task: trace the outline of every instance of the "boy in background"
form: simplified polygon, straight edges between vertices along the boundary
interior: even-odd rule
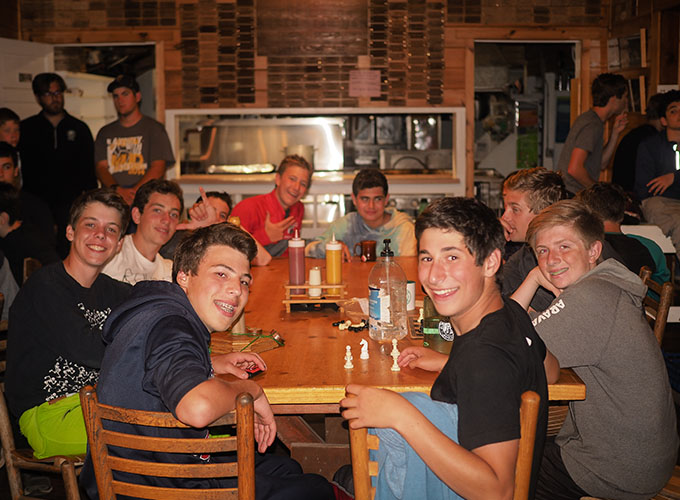
[[[333,222],[325,232],[307,245],[304,252],[307,257],[320,258],[325,258],[325,246],[335,235],[335,239],[342,242],[343,256],[347,262],[351,259],[351,249],[363,240],[373,240],[377,242],[376,253],[379,255],[383,249],[383,239],[391,239],[391,248],[396,256],[412,256],[416,254],[416,245],[414,233],[414,226],[410,217],[394,208],[386,208],[389,200],[387,180],[383,173],[373,169],[363,169],[355,176],[352,186],[352,201],[357,210]]]

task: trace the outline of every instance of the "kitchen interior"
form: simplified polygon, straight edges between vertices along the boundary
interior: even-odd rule
[[[194,191],[199,183],[215,186],[220,183],[229,183],[230,194],[237,199],[271,190],[274,172],[283,157],[290,154],[300,154],[314,166],[315,174],[308,194],[302,201],[305,206],[303,237],[312,237],[322,232],[330,222],[352,210],[351,181],[358,170],[365,168],[379,169],[388,177],[390,184],[390,205],[415,217],[430,200],[456,190],[461,191],[460,183],[455,182],[455,165],[464,163],[464,144],[454,132],[464,126],[462,109],[383,109],[370,113],[348,109],[319,114],[319,110],[282,110],[233,115],[226,110],[224,114],[197,115],[180,111],[168,112],[177,129],[170,127],[171,139],[178,144],[180,177],[185,191]]]

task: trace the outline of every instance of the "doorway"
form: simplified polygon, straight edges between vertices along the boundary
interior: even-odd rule
[[[475,43],[475,169],[503,177],[518,168],[541,166],[554,169],[569,126],[569,83],[576,76],[576,42],[536,42],[480,41]]]

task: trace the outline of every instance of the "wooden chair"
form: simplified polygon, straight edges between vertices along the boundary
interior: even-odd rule
[[[33,449],[17,449],[15,445],[10,416],[4,396],[4,380],[0,385],[0,437],[3,455],[5,459],[8,478],[12,500],[22,500],[32,498],[25,495],[20,470],[27,470],[62,475],[67,500],[79,500],[80,496],[77,478],[78,468],[83,464],[84,456],[57,456],[44,459],[37,459],[33,457]],[[7,341],[3,339],[0,343],[0,353],[6,353]],[[4,376],[6,365],[4,358],[0,362],[0,375]]]
[[[640,277],[645,285],[659,296],[659,300],[655,300],[647,294],[643,300],[643,304],[648,322],[653,329],[654,335],[661,346],[666,326],[669,311],[672,304],[673,292],[673,285],[669,282],[660,285],[651,279],[652,272],[650,268],[643,266],[640,271]]]
[[[529,491],[537,421],[540,402],[540,396],[533,391],[526,391],[522,396],[520,411],[521,436],[515,473],[515,484],[513,500],[527,500]],[[350,443],[355,495],[355,500],[372,500],[375,495],[375,489],[371,484],[371,477],[378,476],[378,463],[369,460],[369,450],[377,450],[379,446],[379,437],[367,433],[367,428],[355,429],[350,429]]]
[[[95,391],[90,385],[79,391],[87,430],[94,471],[101,500],[114,500],[117,495],[127,495],[140,498],[178,500],[209,500],[226,499],[253,500],[255,496],[254,453],[254,417],[252,396],[244,392],[236,398],[236,409],[212,425],[237,425],[237,436],[194,439],[152,437],[123,432],[106,430],[102,424],[103,420],[128,424],[168,428],[189,428],[169,413],[125,409],[99,403]],[[132,450],[194,454],[214,453],[237,450],[238,462],[202,464],[188,464],[160,463],[119,457],[108,453],[110,446]],[[113,475],[117,471],[146,476],[177,478],[213,478],[238,477],[238,488],[202,489],[177,489],[135,484]]]
[[[28,278],[33,272],[42,267],[42,263],[38,259],[30,257],[25,257],[23,264],[23,279],[22,283],[25,283]]]

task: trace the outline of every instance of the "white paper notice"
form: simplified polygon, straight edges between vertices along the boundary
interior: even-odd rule
[[[349,93],[350,97],[380,97],[380,71],[376,70],[352,70],[348,73],[350,78],[349,85]]]

